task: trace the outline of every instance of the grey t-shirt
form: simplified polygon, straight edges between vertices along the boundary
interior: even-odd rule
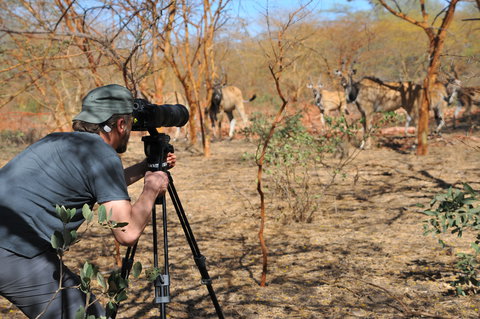
[[[84,221],[81,211],[85,202],[92,207],[96,202],[101,203],[114,200],[130,200],[128,194],[121,161],[115,150],[96,134],[79,132],[53,133],[33,144],[0,169],[0,247],[27,257],[32,257],[50,248],[50,239],[55,230],[62,230],[62,223],[56,216],[55,205],[78,209],[76,215],[67,226],[68,230],[77,229]]]

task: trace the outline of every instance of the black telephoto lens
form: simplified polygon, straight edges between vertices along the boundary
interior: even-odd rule
[[[173,105],[169,104],[158,105],[149,103],[146,99],[135,99],[133,107],[133,112],[134,122],[132,130],[137,131],[144,131],[159,127],[181,127],[188,123],[189,117],[188,109],[184,105],[178,104]]]

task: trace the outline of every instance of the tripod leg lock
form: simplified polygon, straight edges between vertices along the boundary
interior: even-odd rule
[[[195,256],[194,258],[196,265],[200,268],[205,268],[206,266],[206,257],[202,255],[198,255],[200,256]]]
[[[161,304],[170,303],[171,301],[171,300],[170,296],[159,296],[155,297],[155,301],[154,299],[155,304]]]
[[[170,288],[169,290],[170,282],[169,275],[158,275],[154,282],[155,288],[155,298],[154,302],[157,304],[161,304],[168,303],[171,301],[170,294]]]
[[[206,269],[206,257],[202,255],[200,255],[194,257],[195,262],[200,271],[202,275],[202,278],[201,283],[205,285],[209,285],[212,283],[212,279],[209,276]]]
[[[159,287],[168,286],[170,285],[169,275],[160,275],[162,274],[158,275],[154,282],[155,287]]]
[[[211,285],[212,283],[212,279],[210,278],[202,278],[201,283],[204,285]]]

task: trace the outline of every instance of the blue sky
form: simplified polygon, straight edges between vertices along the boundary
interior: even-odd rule
[[[232,15],[238,16],[248,21],[252,21],[249,25],[249,31],[253,33],[262,28],[260,25],[264,23],[263,17],[266,11],[265,9],[268,5],[270,15],[292,12],[308,1],[302,0],[232,0],[229,6]],[[313,11],[314,15],[323,17],[326,19],[334,19],[336,12],[344,13],[349,11],[352,12],[359,10],[370,10],[372,7],[368,0],[354,0],[350,1],[344,0],[314,0],[309,4],[308,8]]]
[[[260,13],[264,13],[267,6],[267,3],[271,13],[279,10],[291,11],[295,9],[301,6],[299,5],[309,2],[304,0],[233,0],[231,3],[231,7],[238,12],[239,15],[246,18],[250,17],[252,18]],[[313,0],[309,7],[315,11],[325,13],[343,8],[348,8],[353,11],[358,10],[367,10],[371,8],[371,4],[366,0],[354,0],[350,1],[344,0]]]

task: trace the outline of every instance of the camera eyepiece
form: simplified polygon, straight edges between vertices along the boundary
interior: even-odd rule
[[[189,119],[189,114],[188,110],[184,105],[178,104],[166,104],[158,105],[150,103],[144,99],[134,99],[133,112],[134,121],[132,129],[134,131],[147,131],[147,130],[159,127],[180,127],[186,125]]]

